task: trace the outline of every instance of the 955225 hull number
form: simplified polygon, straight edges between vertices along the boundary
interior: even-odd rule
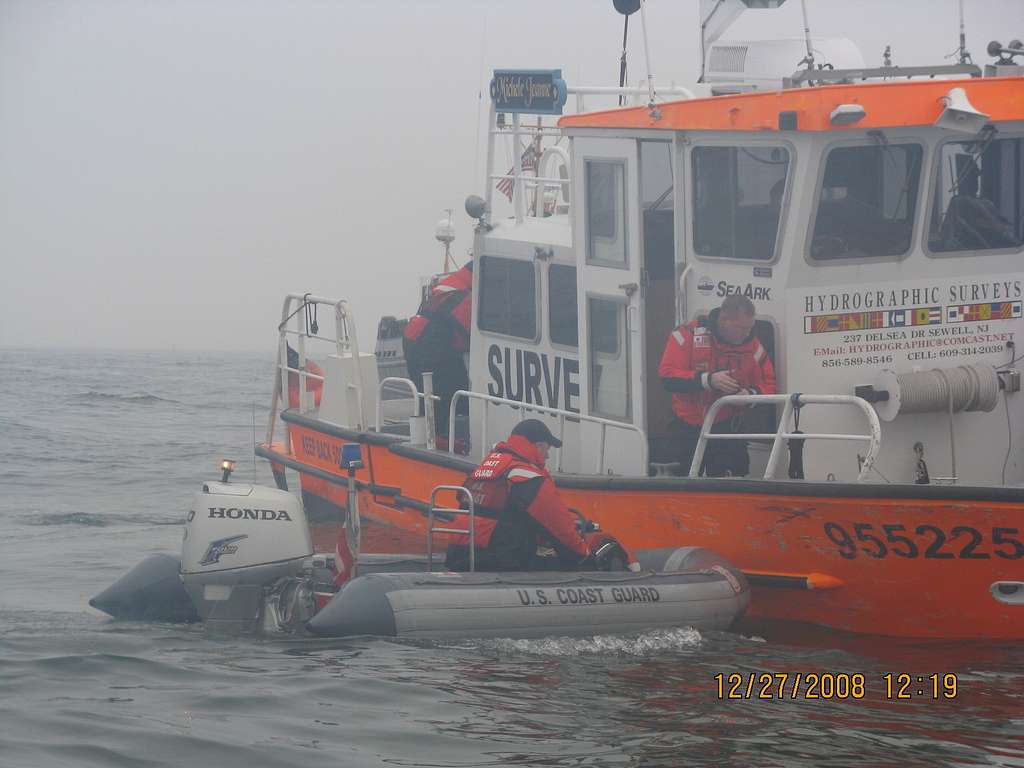
[[[841,557],[852,560],[861,555],[877,559],[893,556],[904,558],[983,560],[995,558],[1018,560],[1024,557],[1024,544],[1018,528],[996,527],[982,529],[966,525],[957,525],[947,529],[931,524],[922,524],[910,529],[902,524],[840,523],[826,522],[823,527],[824,534],[836,547]]]

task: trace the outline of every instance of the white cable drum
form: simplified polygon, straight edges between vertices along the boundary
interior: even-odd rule
[[[890,392],[890,400],[896,407],[898,413],[954,412],[969,411],[991,411],[997,406],[999,391],[999,378],[993,365],[971,365],[894,375],[890,371],[885,388]]]

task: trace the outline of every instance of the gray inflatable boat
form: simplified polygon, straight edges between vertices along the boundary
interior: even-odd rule
[[[750,594],[744,575],[717,555],[699,547],[637,552],[642,572],[430,573],[380,573],[361,576],[344,586],[305,626],[317,636],[371,635],[429,639],[504,637],[527,638],[554,635],[581,636],[642,631],[687,625],[700,629],[726,629],[745,611]]]
[[[427,557],[359,554],[357,576],[332,595],[335,572],[331,555],[315,555],[303,510],[296,497],[281,490],[250,485],[207,482],[195,496],[187,517],[181,559],[165,555],[150,556],[89,602],[92,606],[118,618],[164,621],[201,621],[211,628],[233,631],[308,631],[320,636],[371,635],[416,638],[538,637],[548,635],[588,635],[687,626],[703,629],[726,629],[744,612],[750,597],[745,576],[720,556],[701,548],[661,549],[635,552],[641,571],[470,573],[430,572]]]

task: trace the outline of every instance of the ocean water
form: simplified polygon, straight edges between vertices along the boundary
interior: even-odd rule
[[[1024,648],[1021,644],[921,643],[854,638],[826,633],[700,633],[688,628],[632,636],[430,643],[372,639],[327,642],[293,637],[213,637],[200,626],[116,622],[89,608],[86,601],[151,552],[177,552],[188,499],[224,455],[238,460],[238,476],[272,484],[267,464],[252,465],[253,421],[263,437],[272,382],[272,349],[267,355],[0,350],[0,768],[51,766],[572,766],[1024,766]],[[752,672],[865,674],[865,696],[858,700],[720,700],[714,675]],[[956,699],[887,701],[882,674],[957,674]]]

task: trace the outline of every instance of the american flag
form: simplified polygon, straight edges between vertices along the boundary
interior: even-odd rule
[[[521,171],[534,171],[536,164],[536,146],[532,141],[523,152],[521,158]],[[513,196],[514,179],[510,177],[514,174],[514,166],[508,170],[506,176],[510,178],[501,178],[497,183],[495,187],[511,201]]]

